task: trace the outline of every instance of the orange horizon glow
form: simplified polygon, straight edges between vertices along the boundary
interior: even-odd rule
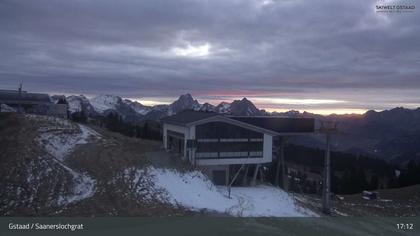
[[[335,114],[339,115],[350,114],[363,114],[369,110],[367,109],[362,109],[352,108],[346,109],[348,108],[342,109],[339,108],[335,109],[277,109],[265,108],[261,108],[259,109],[263,109],[269,112],[284,112],[290,111],[292,110],[301,112],[299,113],[307,112],[322,115],[330,115]]]
[[[300,113],[307,112],[322,115],[328,115],[335,114],[339,115],[348,114],[363,114],[370,109],[348,108],[324,108],[326,109],[318,108],[313,108],[301,109],[292,107],[280,109],[281,108],[275,108],[264,106],[265,104],[260,104],[256,101],[255,105],[258,109],[263,110],[270,112],[285,112],[293,110],[295,111],[299,111]],[[165,100],[153,99],[146,98],[144,99],[132,98],[130,99],[140,103],[147,106],[162,105],[166,104],[167,105],[171,104],[173,101],[169,99]],[[340,103],[343,101],[325,100],[319,100],[319,103],[314,100],[302,99],[301,102],[297,102],[297,98],[295,103],[294,101],[293,104],[301,104],[305,104],[305,101],[308,102],[308,105],[313,104],[318,105],[324,101],[328,104],[335,103]],[[217,106],[222,101],[208,100],[203,100],[198,102],[202,103],[207,102],[213,105]],[[227,101],[230,102],[232,101]]]

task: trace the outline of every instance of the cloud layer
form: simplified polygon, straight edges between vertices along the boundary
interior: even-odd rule
[[[156,0],[146,1],[124,0],[116,1],[106,0],[38,1],[4,0],[0,2],[0,75],[1,87],[14,88],[22,80],[27,89],[53,93],[82,93],[90,95],[107,93],[133,98],[144,98],[165,101],[188,91],[203,101],[216,101],[246,96],[255,99],[260,106],[271,109],[383,109],[402,105],[410,107],[420,106],[420,27],[420,14],[418,10],[410,13],[375,13],[375,1],[358,0],[350,1],[322,0],[281,0],[277,1],[261,0],[214,0],[210,1],[188,0],[166,1]],[[297,99],[328,101],[335,100],[344,102],[334,103],[313,102],[309,104],[286,103]]]

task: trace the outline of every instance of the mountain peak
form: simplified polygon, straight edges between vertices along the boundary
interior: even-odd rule
[[[214,112],[216,107],[215,106],[211,104],[206,102],[207,103],[205,103],[200,107],[200,111],[203,111]]]
[[[189,99],[193,100],[194,100],[191,94],[187,93],[186,94],[180,95],[181,96],[177,99],[180,100],[186,99],[191,100]]]
[[[149,106],[146,106],[136,101],[132,101],[128,99],[124,99],[123,103],[130,107],[136,112],[141,115],[145,115],[153,109]]]
[[[195,101],[191,95],[192,94],[187,93],[182,95],[176,101],[169,105],[168,114],[168,115],[172,115],[177,113],[183,110],[191,109],[195,110],[199,110],[200,109],[200,105],[196,99]]]
[[[254,104],[246,98],[241,99],[243,100],[236,100],[231,103],[231,113],[234,115],[244,115],[248,116],[255,115],[260,115],[263,113],[259,110],[258,110]]]
[[[118,96],[106,94],[102,94],[90,99],[90,102],[97,112],[102,112],[109,109],[115,109],[117,105],[121,104],[122,102],[122,98]]]

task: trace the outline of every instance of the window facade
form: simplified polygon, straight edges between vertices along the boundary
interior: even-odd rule
[[[196,126],[197,147],[196,152],[196,159],[215,159],[238,158],[263,158],[263,134],[234,125],[222,122],[212,122]]]

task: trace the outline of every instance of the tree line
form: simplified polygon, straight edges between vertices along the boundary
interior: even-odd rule
[[[331,188],[333,193],[340,194],[350,194],[359,193],[365,190],[374,190],[388,188],[398,188],[418,184],[420,184],[420,164],[413,160],[409,161],[404,168],[399,168],[383,160],[372,158],[368,156],[363,156],[340,152],[331,152],[331,165],[332,169],[331,180]],[[294,171],[288,173],[288,188],[290,191],[314,194],[320,194],[322,187],[324,155],[324,150],[311,148],[290,144],[285,147],[285,155],[286,169],[291,169],[287,167],[293,166]],[[269,174],[270,180],[274,183],[276,163],[274,161],[269,169]],[[309,177],[310,174],[319,177],[314,179]]]
[[[160,129],[160,125],[158,122],[149,120],[134,124],[133,123],[124,121],[123,116],[115,112],[111,112],[104,116],[100,116],[92,118],[89,118],[85,110],[83,108],[81,111],[72,113],[70,116],[70,119],[76,122],[83,123],[92,123],[99,126],[107,129],[111,131],[119,133],[129,137],[146,139],[155,140],[161,140],[162,138]]]

